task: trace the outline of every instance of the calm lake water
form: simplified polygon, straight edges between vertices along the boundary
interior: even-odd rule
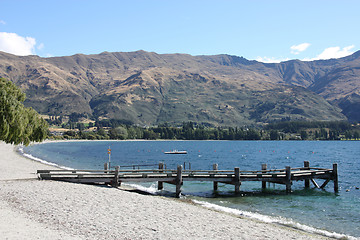
[[[303,181],[293,183],[291,194],[286,194],[284,185],[269,184],[267,191],[261,191],[261,182],[242,182],[240,195],[234,195],[234,186],[230,185],[220,184],[217,192],[212,191],[212,182],[184,182],[182,192],[186,197],[208,207],[260,219],[264,221],[275,222],[288,225],[308,231],[313,231],[340,238],[344,235],[360,238],[360,166],[360,141],[354,141],[94,141],[64,142],[40,144],[24,148],[25,154],[63,166],[81,169],[103,169],[104,163],[108,161],[107,149],[110,145],[112,150],[111,161],[112,165],[155,164],[164,162],[167,168],[176,169],[176,165],[185,165],[186,169],[191,165],[191,169],[212,169],[213,163],[218,163],[220,169],[232,169],[239,166],[241,170],[261,170],[261,163],[266,163],[268,168],[302,167],[305,160],[310,162],[310,166],[315,167],[332,168],[332,163],[338,163],[339,181],[339,192],[335,195],[331,180],[324,190],[315,189],[312,184],[310,189],[305,190]],[[174,196],[175,186],[165,184],[162,193],[156,190],[157,184],[143,184],[138,187],[153,193]],[[187,155],[167,155],[162,152],[176,149],[189,151]],[[317,180],[320,185],[324,180]]]

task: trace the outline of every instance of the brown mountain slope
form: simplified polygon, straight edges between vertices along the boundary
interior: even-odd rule
[[[329,120],[341,120],[346,119],[339,108],[332,106],[320,96],[302,87],[295,87],[287,84],[298,85],[306,87],[316,81],[317,77],[325,75],[333,64],[326,62],[325,67],[313,66],[306,62],[297,63],[298,67],[290,67],[291,63],[273,64],[266,64],[226,55],[208,56],[194,56],[183,54],[159,54],[141,51],[126,53],[112,53],[106,52],[94,55],[78,55],[64,57],[42,58],[35,56],[20,57],[0,52],[0,77],[8,78],[22,88],[28,96],[27,105],[32,106],[39,112],[54,115],[67,115],[74,112],[97,116],[126,119],[138,124],[152,125],[164,122],[180,123],[188,120],[216,125],[244,125],[286,119]],[[339,60],[336,66],[342,64]],[[298,77],[301,72],[302,78]]]
[[[343,109],[343,113],[352,121],[360,121],[360,58],[355,58],[351,55],[350,60],[339,66],[332,69],[329,73],[324,76],[320,78],[308,88],[322,96],[330,102],[335,104],[339,106]]]
[[[291,60],[277,64],[267,64],[254,61],[249,61],[243,58],[233,56],[229,56],[225,59],[220,56],[210,56],[220,64],[229,65],[235,67],[245,67],[266,75],[277,83],[286,84],[305,87],[324,97],[324,98],[335,106],[339,106],[344,114],[352,121],[360,121],[359,108],[360,108],[359,93],[360,82],[359,80],[360,74],[359,70],[360,66],[360,51],[343,58],[326,60],[310,61]]]

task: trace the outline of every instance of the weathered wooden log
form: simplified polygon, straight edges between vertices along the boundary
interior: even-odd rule
[[[182,167],[183,169],[182,165],[179,165],[177,168],[176,186],[176,198],[179,198],[181,194],[182,177]]]
[[[267,168],[267,164],[262,164],[262,172],[263,174],[266,173]],[[262,189],[266,189],[266,181],[262,181]]]
[[[309,170],[310,166],[309,161],[304,161],[304,166],[305,170]],[[305,188],[309,188],[310,187],[310,183],[309,179],[305,179],[304,182]]]
[[[286,166],[285,170],[286,174],[285,180],[286,188],[286,193],[291,193],[291,187],[292,183],[291,178],[291,168],[290,166]]]
[[[163,182],[162,181],[158,181],[158,190],[163,190]],[[159,171],[160,169],[159,173],[163,173],[163,171],[160,171],[164,169],[164,163],[159,163]]]
[[[119,185],[119,171],[120,167],[118,166],[116,166],[115,169],[114,178],[112,182],[112,186],[114,187],[118,187]]]
[[[338,168],[337,163],[334,163],[333,166],[333,174],[334,190],[336,192],[338,192]]]
[[[235,193],[239,193],[240,191],[240,184],[241,186],[240,177],[240,169],[237,167],[234,168],[235,177],[234,181],[235,187]]]
[[[108,167],[108,163],[104,163],[104,173],[107,173]]]
[[[213,190],[216,191],[218,190],[218,183],[219,182],[215,181],[213,183]],[[213,169],[214,171],[218,170],[218,164],[213,164]]]

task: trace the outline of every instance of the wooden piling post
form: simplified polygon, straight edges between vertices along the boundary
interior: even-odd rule
[[[304,166],[305,170],[309,170],[310,168],[310,166],[309,161],[304,161]],[[309,188],[310,187],[310,183],[309,179],[305,179],[304,181],[305,185],[305,188]]]
[[[104,173],[107,173],[108,167],[108,163],[104,163]]]
[[[114,178],[112,184],[113,187],[118,187],[120,185],[118,179],[120,178],[118,178],[120,166],[116,166],[115,169]]]
[[[290,166],[286,166],[286,176],[285,180],[286,188],[286,193],[291,193],[291,183],[292,185],[291,178],[291,168]]]
[[[338,168],[337,163],[334,163],[333,166],[333,176],[334,186],[334,190],[337,194],[338,190]]]
[[[267,169],[267,164],[262,164],[262,173],[265,174]],[[262,189],[266,189],[266,181],[262,181]]]
[[[215,181],[213,183],[213,190],[216,191],[218,190],[218,183],[219,182]],[[218,164],[213,164],[213,170],[216,171],[218,170]]]
[[[234,170],[235,177],[234,181],[235,185],[235,193],[239,193],[240,191],[240,184],[241,186],[240,177],[240,169],[237,167],[235,167]]]
[[[183,166],[182,165],[178,165],[177,170],[176,185],[176,198],[179,198],[181,194],[182,177],[182,170]]]
[[[158,190],[163,190],[163,182],[162,181],[158,181]],[[159,171],[160,169],[159,173],[163,173],[163,171],[162,171],[164,168],[164,163],[159,163]]]

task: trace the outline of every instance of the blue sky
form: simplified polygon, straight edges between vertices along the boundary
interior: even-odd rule
[[[310,60],[336,58],[346,56],[360,49],[360,33],[359,29],[360,19],[360,0],[304,0],[300,1],[284,0],[237,0],[176,0],[87,0],[48,0],[44,1],[8,0],[0,0],[0,50],[18,55],[36,54],[43,57],[72,55],[77,53],[96,54],[106,51],[113,52],[125,52],[141,50],[159,53],[184,53],[194,55],[230,54],[264,62],[277,62],[292,59]]]

